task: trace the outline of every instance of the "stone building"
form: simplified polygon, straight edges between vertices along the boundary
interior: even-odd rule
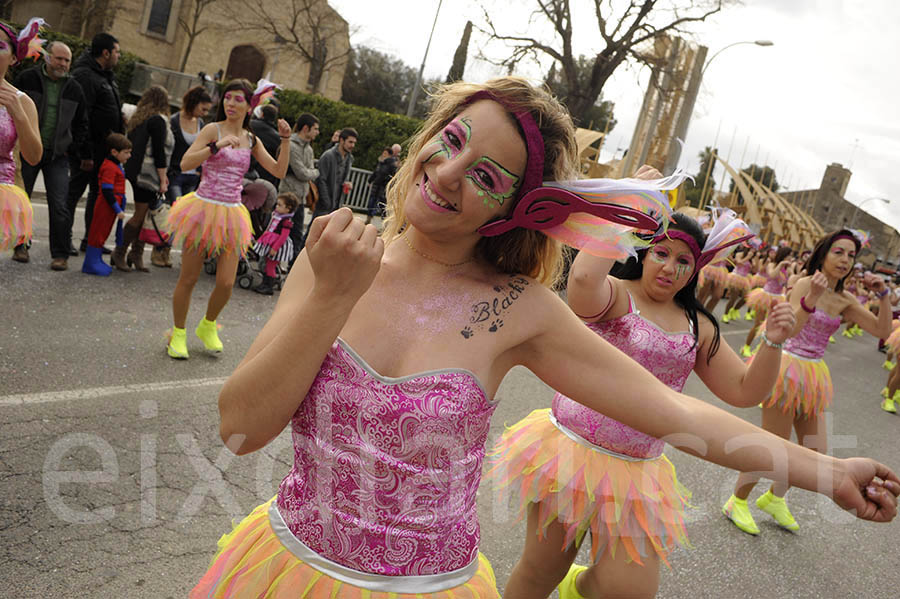
[[[900,234],[897,230],[864,211],[857,209],[857,205],[851,203],[844,198],[852,174],[850,170],[838,163],[833,163],[827,166],[819,188],[815,189],[786,192],[779,192],[782,197],[809,214],[828,232],[844,227],[850,227],[868,232],[872,237],[871,252],[863,252],[859,261],[870,265],[876,260],[896,267],[900,258]]]
[[[264,76],[286,87],[306,92],[317,92],[331,99],[339,100],[349,46],[349,24],[324,0],[304,0],[294,5],[300,7],[299,26],[290,29],[292,3],[281,0],[214,0],[208,2],[193,27],[197,0],[14,0],[7,5],[8,19],[24,24],[31,16],[42,16],[54,30],[87,38],[105,30],[119,39],[121,48],[138,55],[152,65],[193,75],[201,71],[212,74],[222,69],[227,78],[244,77],[254,82]],[[296,44],[291,43],[295,32],[303,47],[313,56],[325,56],[323,69],[311,69],[311,61],[302,56]],[[263,32],[258,26],[266,20],[251,11],[251,4],[259,3],[275,22],[271,32]],[[186,64],[180,69],[189,45],[189,37],[179,21],[200,32],[194,39]]]

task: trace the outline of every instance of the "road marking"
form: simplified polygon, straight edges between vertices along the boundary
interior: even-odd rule
[[[0,396],[0,406],[15,406],[31,404],[90,399],[94,399],[106,396],[165,391],[198,387],[221,385],[226,381],[227,377],[216,377],[212,378],[206,378],[166,381],[138,384],[116,385],[112,386],[21,394],[15,394]]]

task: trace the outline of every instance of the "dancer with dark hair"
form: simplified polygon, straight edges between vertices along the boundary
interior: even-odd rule
[[[297,597],[473,599],[499,597],[489,562],[480,554],[476,499],[495,392],[506,373],[519,363],[571,398],[658,438],[677,432],[702,438],[708,447],[704,458],[730,467],[774,470],[774,454],[788,455],[784,479],[812,490],[819,484],[818,469],[835,475],[834,483],[824,491],[865,519],[889,520],[895,517],[900,481],[888,468],[866,459],[835,460],[766,434],[738,418],[670,389],[585,327],[550,287],[562,265],[559,239],[581,238],[583,251],[599,237],[659,227],[646,212],[609,203],[614,198],[666,200],[662,192],[680,181],[575,181],[577,160],[574,126],[565,109],[545,91],[511,76],[482,84],[454,83],[437,92],[431,114],[410,142],[409,157],[388,186],[388,217],[381,237],[344,207],[313,221],[306,245],[294,265],[272,315],[219,395],[220,436],[239,455],[259,450],[290,425],[294,439],[293,466],[273,499],[261,505],[220,540],[220,551],[190,597]],[[735,435],[757,433],[763,447],[725,451],[725,445]]]
[[[216,321],[231,295],[239,258],[245,254],[252,240],[250,215],[241,202],[242,181],[253,155],[261,166],[279,178],[285,175],[290,157],[287,150],[291,129],[283,119],[278,121],[282,152],[276,161],[249,131],[249,115],[259,96],[271,89],[264,86],[254,92],[248,81],[238,78],[225,86],[215,122],[205,126],[181,160],[182,171],[204,166],[198,189],[178,199],[169,213],[168,225],[175,243],[183,243],[181,269],[173,296],[173,312],[174,324],[167,349],[168,356],[178,359],[188,359],[185,327],[191,295],[206,258],[217,258],[216,284],[207,304],[205,315],[195,331],[207,350],[216,353],[223,351],[223,345],[218,336]]]
[[[764,269],[766,280],[765,285],[761,288],[754,289],[748,293],[746,301],[749,310],[754,312],[754,322],[746,337],[745,343],[740,350],[740,354],[744,357],[748,357],[752,354],[751,346],[756,336],[760,326],[765,320],[769,310],[778,303],[784,301],[785,297],[783,292],[789,276],[788,269],[789,262],[788,258],[793,250],[787,246],[782,246],[777,251],[771,261],[765,264]]]
[[[682,515],[687,496],[663,450],[665,441],[648,436],[557,393],[550,409],[538,410],[506,430],[495,450],[495,466],[491,473],[504,493],[513,489],[519,497],[520,517],[527,513],[526,545],[504,592],[507,597],[544,599],[558,584],[561,599],[588,597],[651,597],[657,593],[660,564],[674,546],[687,541]],[[769,318],[768,344],[754,365],[746,366],[727,344],[721,344],[717,320],[696,298],[697,271],[706,262],[723,258],[742,237],[753,235],[731,212],[720,215],[708,238],[692,218],[677,212],[666,234],[655,237],[653,245],[622,265],[581,252],[571,267],[567,292],[568,304],[590,329],[638,362],[669,387],[680,392],[693,370],[722,401],[740,407],[754,406],[768,394],[779,372],[780,347],[793,327],[794,315],[788,303],[776,306]],[[591,537],[591,567],[571,565],[587,532]]]
[[[727,323],[740,318],[740,310],[745,303],[746,297],[752,287],[751,279],[752,261],[756,251],[749,247],[742,247],[733,256],[734,269],[728,276],[728,289],[729,299],[722,317],[722,322]]]
[[[802,445],[823,453],[828,449],[823,416],[833,397],[833,385],[827,365],[823,358],[830,336],[839,328],[842,317],[878,338],[888,337],[891,330],[891,311],[885,283],[879,277],[871,276],[865,280],[879,297],[881,311],[877,318],[843,287],[856,258],[861,243],[850,230],[842,229],[826,236],[819,241],[803,268],[809,275],[798,280],[789,297],[797,322],[782,351],[780,373],[772,392],[762,405],[762,428],[786,439],[790,438],[792,427]],[[738,528],[750,534],[758,534],[759,530],[749,510],[746,500],[761,476],[757,472],[744,472],[739,477],[733,494],[722,509]],[[791,484],[778,479],[756,502],[757,506],[775,519],[779,526],[792,531],[800,528],[783,499]],[[758,352],[751,361],[759,359]]]

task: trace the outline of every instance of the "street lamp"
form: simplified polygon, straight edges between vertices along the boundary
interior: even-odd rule
[[[848,228],[853,229],[857,215],[859,211],[860,207],[867,203],[867,202],[875,200],[880,201],[886,204],[890,203],[889,199],[878,197],[871,197],[864,200],[859,204],[856,207],[854,211]]]
[[[742,41],[733,43],[726,46],[721,49],[708,59],[701,71],[700,77],[702,77],[711,62],[720,54],[727,49],[737,45],[746,44],[751,44],[764,47],[773,46],[774,42],[767,40],[757,40],[755,41]]]

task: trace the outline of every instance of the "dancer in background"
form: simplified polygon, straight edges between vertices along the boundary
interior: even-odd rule
[[[494,397],[504,375],[518,363],[529,368],[546,383],[595,410],[659,438],[678,431],[706,443],[704,458],[730,467],[775,470],[774,455],[788,455],[788,468],[776,476],[815,490],[824,471],[835,475],[825,492],[864,518],[887,521],[895,517],[900,480],[886,467],[864,459],[837,460],[788,443],[706,403],[676,393],[586,328],[550,287],[561,269],[561,249],[556,239],[582,238],[582,251],[594,243],[582,231],[611,236],[621,227],[657,228],[645,213],[597,201],[613,189],[630,197],[657,196],[680,181],[590,182],[586,191],[576,180],[577,150],[571,117],[547,92],[511,76],[480,84],[454,83],[437,92],[431,114],[410,143],[409,156],[388,187],[388,217],[382,239],[345,207],[313,221],[305,248],[295,262],[272,315],[219,395],[220,435],[229,448],[240,455],[261,449],[290,425],[294,441],[294,464],[273,499],[262,504],[220,541],[220,551],[190,597],[297,597],[473,599],[499,597],[490,565],[480,553],[476,501]],[[736,435],[757,433],[761,446],[726,452],[725,445]]]
[[[216,284],[207,304],[205,315],[195,330],[207,350],[218,353],[224,349],[218,336],[216,320],[230,297],[239,258],[244,255],[252,240],[249,214],[241,202],[242,181],[253,155],[261,166],[279,178],[284,177],[290,159],[289,144],[290,128],[283,119],[278,122],[282,150],[277,162],[251,134],[248,125],[255,98],[270,90],[257,88],[255,94],[249,82],[238,78],[225,86],[216,121],[204,127],[181,161],[182,172],[203,165],[200,185],[197,190],[177,199],[169,214],[169,225],[175,243],[183,243],[181,272],[173,295],[173,310],[174,326],[167,349],[168,356],[178,359],[188,359],[185,327],[191,295],[206,258],[217,258]]]
[[[770,309],[785,298],[783,291],[789,275],[788,270],[789,263],[788,258],[793,250],[787,246],[781,246],[776,252],[772,260],[765,264],[764,269],[767,283],[761,288],[752,290],[747,296],[746,302],[749,310],[754,311],[754,322],[740,351],[742,357],[748,357],[752,354],[751,346],[757,334],[759,328],[765,319]]]
[[[843,229],[828,235],[818,242],[803,269],[812,275],[799,279],[789,298],[797,319],[791,338],[784,344],[779,377],[770,396],[763,402],[762,428],[789,440],[792,428],[802,444],[823,453],[827,450],[824,411],[832,403],[833,385],[827,365],[823,358],[830,336],[839,328],[842,317],[879,338],[888,336],[891,329],[890,306],[884,281],[871,275],[866,281],[880,298],[881,313],[877,318],[843,287],[861,244],[851,231]],[[734,493],[722,509],[738,528],[750,534],[758,534],[759,530],[749,510],[746,500],[760,477],[757,473],[744,472],[739,476]],[[787,506],[784,497],[790,486],[783,481],[775,481],[769,490],[757,499],[756,505],[774,518],[779,525],[788,530],[797,530],[799,526]]]
[[[0,179],[0,250],[28,243],[32,236],[33,210],[29,199],[22,188],[15,185],[16,163],[13,153],[16,143],[23,159],[33,166],[39,164],[44,153],[40,135],[37,110],[31,98],[11,85],[6,78],[9,68],[25,58],[34,54],[40,50],[38,32],[43,23],[43,19],[33,18],[20,33],[7,24],[0,22]]]
[[[748,246],[742,248],[735,253],[733,260],[735,266],[728,279],[729,300],[722,317],[722,322],[727,323],[740,318],[740,310],[744,305],[746,296],[751,288],[751,276],[752,262],[756,251]]]

